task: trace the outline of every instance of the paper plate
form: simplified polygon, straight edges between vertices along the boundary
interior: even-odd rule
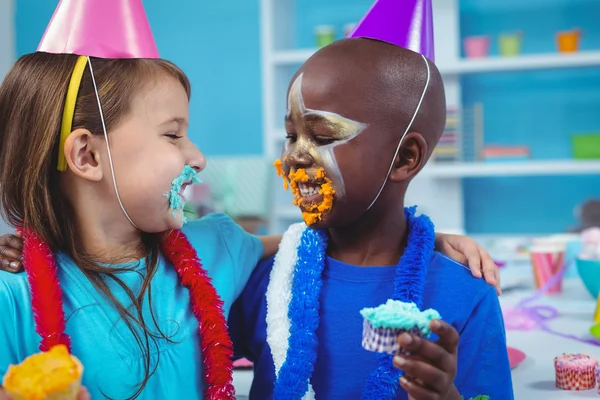
[[[524,361],[526,357],[525,353],[517,349],[510,347],[508,347],[508,353],[510,365],[511,370],[512,369],[516,367]]]

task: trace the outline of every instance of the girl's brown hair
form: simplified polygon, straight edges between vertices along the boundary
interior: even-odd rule
[[[59,55],[38,52],[21,57],[5,78],[0,88],[0,204],[3,217],[14,226],[22,226],[32,230],[54,250],[67,253],[97,289],[116,309],[130,330],[139,346],[145,362],[145,375],[130,399],[139,396],[156,368],[151,362],[152,347],[158,338],[169,340],[160,330],[150,307],[154,328],[150,328],[144,319],[142,308],[146,295],[150,304],[152,298],[150,281],[157,268],[160,236],[143,234],[142,239],[146,268],[140,292],[135,294],[119,277],[119,273],[135,269],[101,266],[97,255],[82,253],[74,214],[65,196],[61,193],[57,165],[61,119],[67,88],[77,57],[73,55]],[[177,79],[190,97],[191,90],[188,78],[178,67],[168,61],[144,59],[91,59],[107,131],[111,131],[129,112],[132,98],[154,79],[167,76]],[[103,135],[102,124],[89,68],[86,66],[77,99],[72,130],[83,128],[95,134]],[[113,295],[106,284],[111,280],[124,289],[133,305],[130,309],[120,303]]]

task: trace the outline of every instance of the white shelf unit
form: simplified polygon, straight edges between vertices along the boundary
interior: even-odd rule
[[[550,160],[535,160],[512,163],[468,163],[446,164],[430,162],[413,182],[407,195],[407,204],[420,204],[420,210],[430,215],[440,231],[464,232],[464,223],[462,189],[462,179],[478,177],[529,176],[600,174],[600,161]],[[436,63],[444,78],[448,108],[461,109],[461,90],[460,77],[469,74],[475,74],[515,71],[600,67],[600,51],[585,51],[569,54],[552,53],[523,55],[511,57],[489,57],[478,59],[462,59],[460,53],[459,0],[435,0],[433,4],[434,18],[434,32],[436,43]],[[295,8],[294,0],[261,0],[261,22],[264,152],[267,157],[274,159],[279,155],[285,135],[282,122],[285,105],[285,94],[290,78],[300,65],[314,53],[316,49],[293,49],[294,12]],[[271,205],[271,231],[280,233],[286,226],[300,218],[300,213],[289,204],[274,200]],[[443,197],[444,203],[438,202]]]
[[[420,174],[420,176],[439,179],[452,178],[498,177],[519,176],[548,176],[600,174],[600,161],[558,160],[553,160],[533,161],[486,163],[482,162],[442,164],[444,163],[429,163]]]
[[[600,67],[600,51],[582,51],[574,53],[564,53],[530,54],[511,57],[492,56],[479,59],[465,59],[457,60],[453,63],[441,64],[437,63],[441,73],[445,76],[481,73],[487,73],[512,71],[535,70],[590,67]],[[273,52],[271,60],[275,66],[290,66],[303,64],[317,49],[300,49],[298,50],[286,50]]]

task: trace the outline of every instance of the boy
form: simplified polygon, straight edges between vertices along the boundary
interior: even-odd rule
[[[286,120],[287,141],[280,160],[276,164],[287,185],[291,187],[306,223],[292,226],[285,234],[276,257],[260,264],[230,312],[229,323],[237,354],[255,362],[251,399],[293,399],[311,398],[340,399],[368,398],[385,399],[457,399],[481,396],[510,400],[513,396],[502,314],[494,289],[470,275],[466,268],[433,250],[434,230],[426,216],[418,217],[402,204],[409,182],[423,168],[444,129],[446,108],[442,79],[433,61],[430,1],[404,2],[379,0],[349,38],[321,49],[302,66],[290,82]],[[430,325],[439,340],[425,340],[405,333],[399,338],[401,345],[412,352],[412,356],[399,356],[393,357],[368,352],[361,347],[362,320],[359,310],[385,303],[388,298],[416,303],[421,309],[436,308],[445,322],[435,321]],[[380,18],[409,16],[405,24],[388,25]]]

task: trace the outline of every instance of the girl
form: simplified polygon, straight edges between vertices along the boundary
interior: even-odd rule
[[[76,55],[36,53],[21,57],[0,87],[0,158],[3,214],[11,224],[22,227],[25,240],[23,251],[30,281],[25,274],[2,274],[0,281],[0,349],[0,373],[37,351],[41,336],[42,348],[59,343],[67,343],[87,368],[84,381],[94,398],[104,395],[112,398],[139,397],[203,398],[205,391],[216,398],[231,398],[233,391],[228,373],[230,350],[224,317],[261,257],[274,253],[276,240],[252,237],[222,214],[189,223],[181,236],[176,230],[182,226],[182,213],[172,204],[205,165],[205,158],[187,137],[190,84],[181,70],[167,61],[140,59],[94,59],[85,65],[69,133],[62,146],[67,167],[64,172],[57,170],[63,102],[71,74],[80,59]],[[197,260],[195,248],[217,291],[217,295]],[[102,131],[109,132],[110,149]],[[102,105],[99,109],[95,86]]]

